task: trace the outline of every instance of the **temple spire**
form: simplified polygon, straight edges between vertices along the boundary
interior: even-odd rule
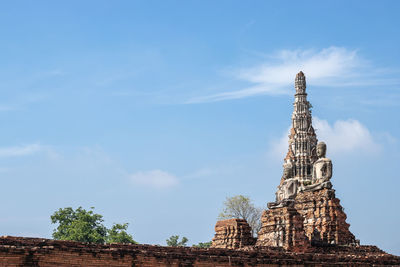
[[[296,76],[295,80],[295,84],[296,94],[305,94],[306,86],[306,82],[304,73],[301,70]]]
[[[292,116],[292,126],[289,138],[289,146],[287,155],[285,159],[285,165],[290,164],[293,168],[292,172],[294,177],[298,179],[300,182],[311,179],[313,162],[317,159],[315,150],[317,143],[315,132],[312,126],[311,105],[307,100],[306,87],[306,79],[304,74],[301,70],[295,77],[295,86],[296,92],[294,96],[295,99],[293,104],[294,108]]]

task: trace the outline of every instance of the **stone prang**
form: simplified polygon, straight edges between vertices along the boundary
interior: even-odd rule
[[[296,76],[295,81],[294,110],[291,118],[292,124],[289,136],[287,153],[283,165],[283,173],[280,183],[277,188],[275,201],[268,203],[268,207],[263,213],[261,219],[261,226],[256,243],[256,247],[280,247],[290,250],[306,250],[316,246],[358,246],[359,242],[350,231],[343,208],[340,204],[340,200],[335,197],[335,193],[331,181],[333,170],[332,161],[326,157],[327,145],[323,142],[318,142],[316,134],[312,124],[311,103],[307,100],[306,85],[306,79],[304,73],[300,71]],[[213,246],[231,248],[231,244],[222,242],[221,236],[222,232],[218,230],[214,239]]]
[[[309,245],[357,245],[358,242],[349,230],[349,225],[346,221],[346,215],[339,201],[336,197],[330,181],[332,174],[332,161],[326,157],[327,145],[323,142],[317,143],[317,138],[312,124],[311,105],[307,99],[305,74],[299,71],[295,79],[295,87],[296,91],[292,119],[292,127],[290,131],[288,151],[284,161],[284,173],[291,173],[291,177],[283,176],[279,185],[275,202],[268,203],[269,210],[265,210],[262,216],[262,226],[258,235],[257,246],[275,246],[289,249],[301,247],[305,248]],[[282,194],[282,192],[290,192],[290,194]],[[291,170],[287,171],[288,165]]]

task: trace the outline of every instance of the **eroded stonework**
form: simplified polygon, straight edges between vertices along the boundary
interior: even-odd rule
[[[294,207],[304,219],[303,224],[304,232],[308,239],[314,244],[356,245],[359,243],[349,229],[349,224],[345,222],[347,217],[344,212],[343,208],[340,204],[340,200],[335,197],[335,190],[325,188],[320,190],[300,192],[296,198]]]
[[[277,247],[282,247],[288,249],[294,247],[298,247],[304,250],[308,248],[309,244],[303,228],[303,217],[299,214],[295,208],[289,207],[280,207],[280,208],[265,210],[262,216],[262,227],[259,233],[258,232],[257,246],[262,247],[268,246]]]
[[[215,232],[216,232],[215,236],[212,241],[212,246],[210,247],[217,248],[225,248],[234,249],[241,248],[255,244],[255,239],[251,233],[251,228],[247,222],[243,219],[228,219],[226,220],[218,221],[215,227]]]

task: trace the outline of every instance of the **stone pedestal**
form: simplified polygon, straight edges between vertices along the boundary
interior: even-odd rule
[[[286,249],[290,249],[295,247],[299,250],[305,249],[309,247],[309,242],[305,235],[303,227],[303,217],[294,208],[288,207],[280,207],[278,208],[270,209],[263,212],[261,219],[262,223],[262,227],[258,235],[256,246],[267,246],[282,247]]]
[[[251,228],[247,222],[243,219],[227,219],[229,220],[224,220],[216,222],[215,231],[215,237],[213,238],[211,248],[224,248],[233,249],[242,248],[246,246],[250,246],[255,244],[256,239],[252,236],[251,232]]]

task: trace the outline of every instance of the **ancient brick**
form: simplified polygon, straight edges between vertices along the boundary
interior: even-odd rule
[[[309,243],[305,234],[303,227],[303,217],[298,213],[296,209],[289,207],[282,207],[274,209],[265,210],[262,215],[261,219],[262,221],[262,227],[259,233],[256,245],[259,246],[271,246],[282,247],[286,249],[290,249],[295,247],[299,250],[305,250],[309,247]]]
[[[225,220],[217,221],[215,228],[215,236],[212,241],[212,248],[224,248],[233,249],[242,248],[251,245],[255,245],[255,238],[253,238],[249,224],[243,219],[229,219]]]
[[[343,266],[381,266],[385,265],[396,266],[400,265],[400,257],[388,254],[374,246],[339,246],[311,247],[309,251],[298,252],[290,251],[275,247],[254,247],[250,250],[230,249],[221,249],[215,248],[205,249],[185,247],[168,247],[144,245],[125,245],[119,244],[103,245],[66,241],[59,241],[35,238],[7,237],[0,237],[0,266],[38,266],[42,267],[51,266],[66,267],[77,266],[94,267],[101,266],[122,267],[141,266],[139,267],[186,266],[196,267],[211,266],[227,267],[236,266],[250,266],[257,267],[290,265],[303,266],[335,266],[339,264]]]
[[[305,234],[312,243],[317,245],[319,243],[335,244],[342,245],[357,245],[358,241],[356,240],[354,235],[350,232],[349,227],[350,226],[346,221],[347,216],[344,212],[344,210],[340,204],[340,200],[336,198],[334,190],[330,189],[322,189],[317,191],[301,192],[296,196],[295,203],[295,208],[301,215],[304,219],[304,228]]]

